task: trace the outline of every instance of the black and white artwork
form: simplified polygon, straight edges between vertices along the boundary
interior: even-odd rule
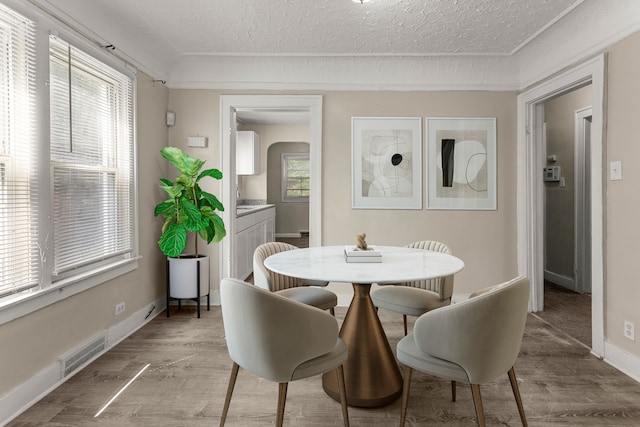
[[[428,167],[427,186],[427,209],[466,209],[493,210],[497,209],[496,196],[496,118],[427,118],[427,163]]]
[[[421,140],[421,118],[383,118],[353,117],[352,122],[352,180],[353,208],[374,209],[422,209]]]

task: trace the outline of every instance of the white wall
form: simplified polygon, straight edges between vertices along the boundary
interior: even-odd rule
[[[640,81],[638,77],[640,73],[640,33],[637,33],[608,49],[608,73],[607,80],[608,90],[607,111],[606,162],[617,160],[622,161],[623,180],[619,181],[611,181],[606,177],[606,192],[605,309],[605,336],[607,341],[640,359],[640,329],[637,330],[635,342],[623,338],[624,320],[630,320],[640,328],[640,289],[637,268],[640,251],[640,227],[637,222],[640,217],[640,199],[637,194],[640,183],[640,143],[638,135],[638,113],[640,109]]]

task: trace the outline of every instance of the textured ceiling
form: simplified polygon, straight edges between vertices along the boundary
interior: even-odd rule
[[[508,55],[514,53],[534,37],[581,2],[574,0],[375,0],[362,4],[347,0],[138,0],[36,0],[51,5],[72,17],[79,11],[90,6],[103,19],[111,21],[112,28],[119,28],[126,32],[140,35],[140,42],[154,38],[178,55],[437,55],[441,54]],[[90,27],[82,16],[77,19]]]

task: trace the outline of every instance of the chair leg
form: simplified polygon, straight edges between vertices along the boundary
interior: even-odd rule
[[[484,413],[481,396],[480,390],[480,386],[477,384],[471,384],[472,394],[478,422],[479,427],[485,427],[485,422]]]
[[[403,384],[403,390],[401,408],[401,414],[400,427],[404,427],[406,419],[408,403],[412,372],[413,370],[412,368],[405,365],[403,368],[404,377]]]
[[[508,374],[511,385],[517,405],[522,423],[523,426],[526,427],[528,426],[523,406],[515,373],[513,366],[508,372]]]
[[[220,422],[220,427],[223,427],[225,422],[229,407],[231,398],[239,369],[239,365],[234,362],[232,368],[225,400]]]
[[[407,317],[404,313],[403,315],[404,331],[404,335],[406,336],[408,332],[407,325]]]
[[[337,379],[339,388],[343,418],[345,427],[349,427],[349,421],[347,403],[346,390],[344,378],[344,369],[342,364],[336,370]]]
[[[452,397],[452,401],[455,402],[456,400],[456,381],[451,381],[451,387]]]
[[[288,386],[288,383],[279,383],[278,401],[276,427],[282,427],[284,418],[285,407],[287,390]]]

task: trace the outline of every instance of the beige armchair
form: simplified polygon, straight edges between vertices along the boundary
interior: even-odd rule
[[[345,427],[349,425],[344,381],[343,364],[347,358],[347,347],[338,335],[338,323],[334,317],[318,309],[264,290],[245,282],[235,279],[222,279],[220,291],[223,321],[229,355],[233,361],[233,365],[220,423],[222,427],[225,422],[238,372],[240,367],[262,378],[279,383],[277,415],[276,426],[282,426],[286,399],[288,382],[321,374],[336,369]]]
[[[417,317],[433,309],[445,306],[450,304],[453,291],[453,275],[445,277],[411,282],[407,282],[382,286],[371,293],[371,299],[376,307],[403,314],[404,332],[407,336],[407,315]],[[443,243],[435,241],[419,241],[407,245],[407,247],[451,254],[450,248]]]
[[[455,402],[455,386],[458,381],[470,383],[479,426],[485,426],[484,414],[479,385],[493,381],[502,374],[508,374],[523,426],[527,425],[526,419],[513,366],[517,358],[522,340],[528,310],[529,290],[529,279],[522,277],[518,277],[509,281],[478,293],[473,297],[465,301],[429,312],[419,317],[415,324],[413,332],[401,340],[397,346],[397,358],[404,367],[404,382],[400,426],[404,426],[406,417],[412,372],[416,370],[452,381],[452,398]]]
[[[275,273],[267,269],[264,265],[264,261],[268,256],[285,251],[298,249],[296,246],[282,242],[269,242],[258,246],[254,252],[253,262],[254,284],[259,287],[305,304],[314,306],[323,310],[328,310],[334,315],[334,309],[337,304],[337,298],[336,294],[328,290],[319,288],[326,286],[329,282],[304,281],[300,279]]]

